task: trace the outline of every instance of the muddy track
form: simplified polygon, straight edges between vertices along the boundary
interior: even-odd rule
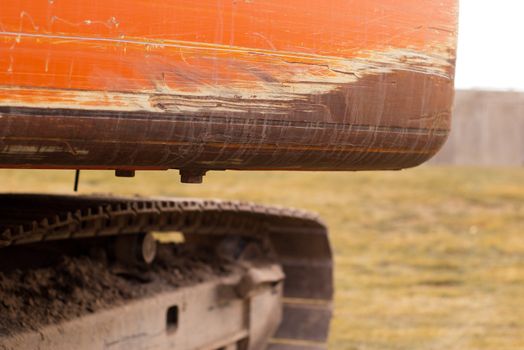
[[[219,257],[211,252],[197,251],[186,245],[163,244],[159,248],[157,259],[152,265],[146,268],[125,266],[105,259],[94,259],[88,255],[78,254],[62,254],[54,257],[51,264],[35,268],[28,266],[23,268],[9,269],[1,268],[0,273],[0,336],[10,335],[20,331],[37,329],[44,325],[55,324],[101,310],[122,305],[129,301],[220,277],[228,275],[241,267]]]
[[[262,206],[250,203],[229,201],[188,199],[93,196],[70,196],[23,194],[0,194],[0,257],[36,245],[48,246],[81,240],[104,241],[121,235],[151,232],[182,232],[188,244],[211,242],[211,246],[226,236],[254,239],[267,245],[285,274],[283,297],[283,320],[273,340],[280,346],[301,348],[304,343],[313,344],[318,348],[325,348],[331,316],[331,303],[333,296],[332,255],[325,225],[314,214],[292,209]],[[0,275],[2,294],[0,327],[5,327],[5,323],[17,323],[12,330],[30,328],[95,311],[108,305],[109,301],[118,303],[185,284],[226,273],[235,269],[204,250],[204,255],[193,255],[197,260],[182,261],[172,252],[172,258],[156,261],[167,266],[144,273],[139,271],[121,271],[96,259],[79,256],[57,258],[53,268],[12,266]],[[22,254],[5,261],[4,268],[10,265],[7,261],[23,262]],[[40,304],[37,320],[33,320],[31,313],[36,304]]]

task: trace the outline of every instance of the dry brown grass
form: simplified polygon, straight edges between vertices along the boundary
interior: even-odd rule
[[[207,176],[203,185],[180,185],[175,172],[157,173],[139,173],[134,179],[117,179],[107,172],[83,172],[80,187],[82,193],[99,192],[154,194],[174,196],[209,197],[240,199],[305,208],[319,212],[329,225],[336,259],[336,302],[330,349],[497,349],[524,349],[524,169],[436,168],[427,167],[402,172],[360,173],[212,173]],[[0,171],[0,191],[17,191],[71,192],[73,175],[72,171],[5,171]]]

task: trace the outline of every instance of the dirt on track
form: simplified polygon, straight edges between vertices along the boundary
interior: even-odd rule
[[[12,335],[18,332],[31,329],[35,330],[44,325],[57,323],[99,310],[121,305],[130,300],[197,283],[219,276],[227,275],[234,271],[235,266],[212,253],[197,251],[183,245],[163,244],[159,246],[156,261],[148,268],[129,267],[109,262],[104,258],[94,259],[86,255],[78,256],[61,255],[56,257],[56,263],[49,266],[35,268],[27,267],[0,271],[0,336]]]

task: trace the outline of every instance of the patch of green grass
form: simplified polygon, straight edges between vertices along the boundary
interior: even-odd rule
[[[399,172],[347,173],[222,172],[210,173],[202,185],[181,185],[176,172],[140,172],[132,179],[114,178],[110,172],[81,172],[80,193],[107,192],[118,194],[133,194],[238,199],[303,208],[318,212],[329,225],[336,263],[336,291],[335,314],[331,332],[330,349],[462,349],[524,349],[524,169],[445,167],[423,167],[417,169]],[[72,171],[25,171],[3,170],[0,174],[0,191],[5,192],[71,192],[74,175]]]

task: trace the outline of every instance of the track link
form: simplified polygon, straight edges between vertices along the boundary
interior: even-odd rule
[[[0,248],[40,242],[150,232],[182,232],[188,239],[211,239],[215,236],[239,236],[258,237],[270,242],[285,273],[284,292],[283,320],[275,336],[270,342],[269,348],[274,350],[325,349],[331,315],[331,303],[333,295],[332,256],[325,224],[315,215],[304,211],[278,207],[263,206],[247,202],[189,199],[93,196],[72,196],[21,194],[0,194]]]

